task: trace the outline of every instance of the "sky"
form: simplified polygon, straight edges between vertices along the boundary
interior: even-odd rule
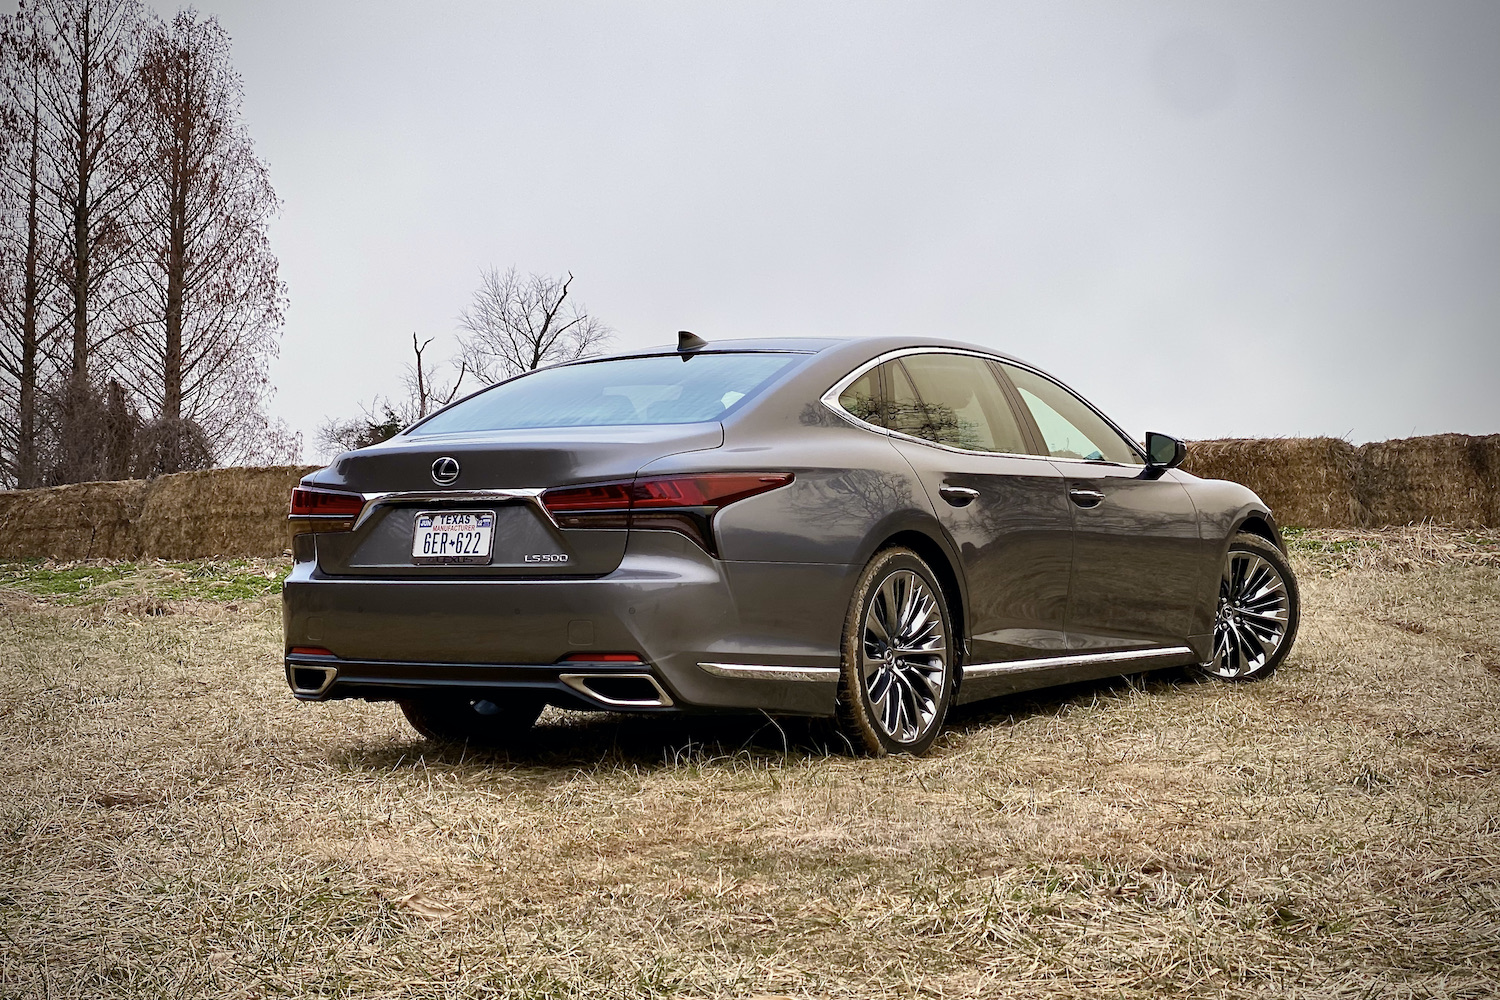
[[[1493,2],[979,3],[441,3],[198,0],[229,31],[245,90],[244,117],[283,204],[270,235],[290,294],[271,409],[312,441],[319,422],[398,389],[414,331],[446,356],[484,267],[575,275],[575,296],[615,330],[615,350],[672,342],[679,328],[716,338],[888,334],[948,337],[1007,352],[1053,372],[1138,436],[1150,428],[1185,437],[1331,435],[1362,441],[1441,432],[1500,433],[1500,5]]]

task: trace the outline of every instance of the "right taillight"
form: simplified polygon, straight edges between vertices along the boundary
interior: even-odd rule
[[[718,555],[711,521],[719,509],[743,499],[788,485],[794,480],[794,473],[735,473],[642,477],[629,482],[617,482],[546,490],[541,501],[559,526],[571,528],[626,528],[672,530],[687,536],[711,555]]]

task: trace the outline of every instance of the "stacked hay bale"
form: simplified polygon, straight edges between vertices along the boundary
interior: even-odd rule
[[[1430,521],[1462,527],[1500,526],[1500,434],[1484,436],[1447,434],[1370,443],[1360,447],[1354,492],[1366,509],[1365,524],[1374,526]]]
[[[141,555],[134,525],[143,508],[149,483],[141,480],[74,484],[36,490],[0,492],[0,559],[133,559]]]
[[[155,558],[186,559],[207,557],[263,557],[280,555],[288,544],[286,518],[291,488],[317,466],[295,467],[228,468],[174,474],[152,481],[136,527],[142,554]]]
[[[1223,479],[1239,482],[1254,491],[1266,502],[1282,525],[1305,527],[1352,527],[1363,523],[1364,514],[1356,494],[1358,450],[1347,442],[1337,438],[1323,437],[1315,438],[1197,440],[1189,445],[1184,470],[1204,478]]]
[[[236,557],[268,557],[280,555],[287,545],[286,515],[291,487],[317,466],[219,469],[175,474],[148,481],[96,482],[25,491],[0,491],[0,559],[49,558],[53,560]]]

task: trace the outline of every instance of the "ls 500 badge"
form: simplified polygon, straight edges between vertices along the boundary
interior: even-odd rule
[[[541,554],[528,554],[524,556],[525,563],[547,563],[558,564],[567,563],[570,557],[566,554],[556,553],[545,553]]]

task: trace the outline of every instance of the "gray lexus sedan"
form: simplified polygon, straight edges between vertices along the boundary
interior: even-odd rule
[[[950,341],[900,338],[751,340],[713,343],[683,332],[677,346],[555,366],[497,383],[441,410],[384,443],[344,454],[292,491],[295,566],[284,587],[286,677],[296,698],[395,700],[419,734],[437,740],[501,744],[529,730],[545,705],[633,712],[732,711],[833,717],[856,751],[922,753],[932,745],[951,705],[1044,686],[1166,667],[1194,667],[1227,681],[1266,677],[1288,653],[1298,628],[1299,592],[1271,511],[1246,487],[1185,474],[1181,441],[1150,432],[1143,447],[1055,377],[1008,356]]]

